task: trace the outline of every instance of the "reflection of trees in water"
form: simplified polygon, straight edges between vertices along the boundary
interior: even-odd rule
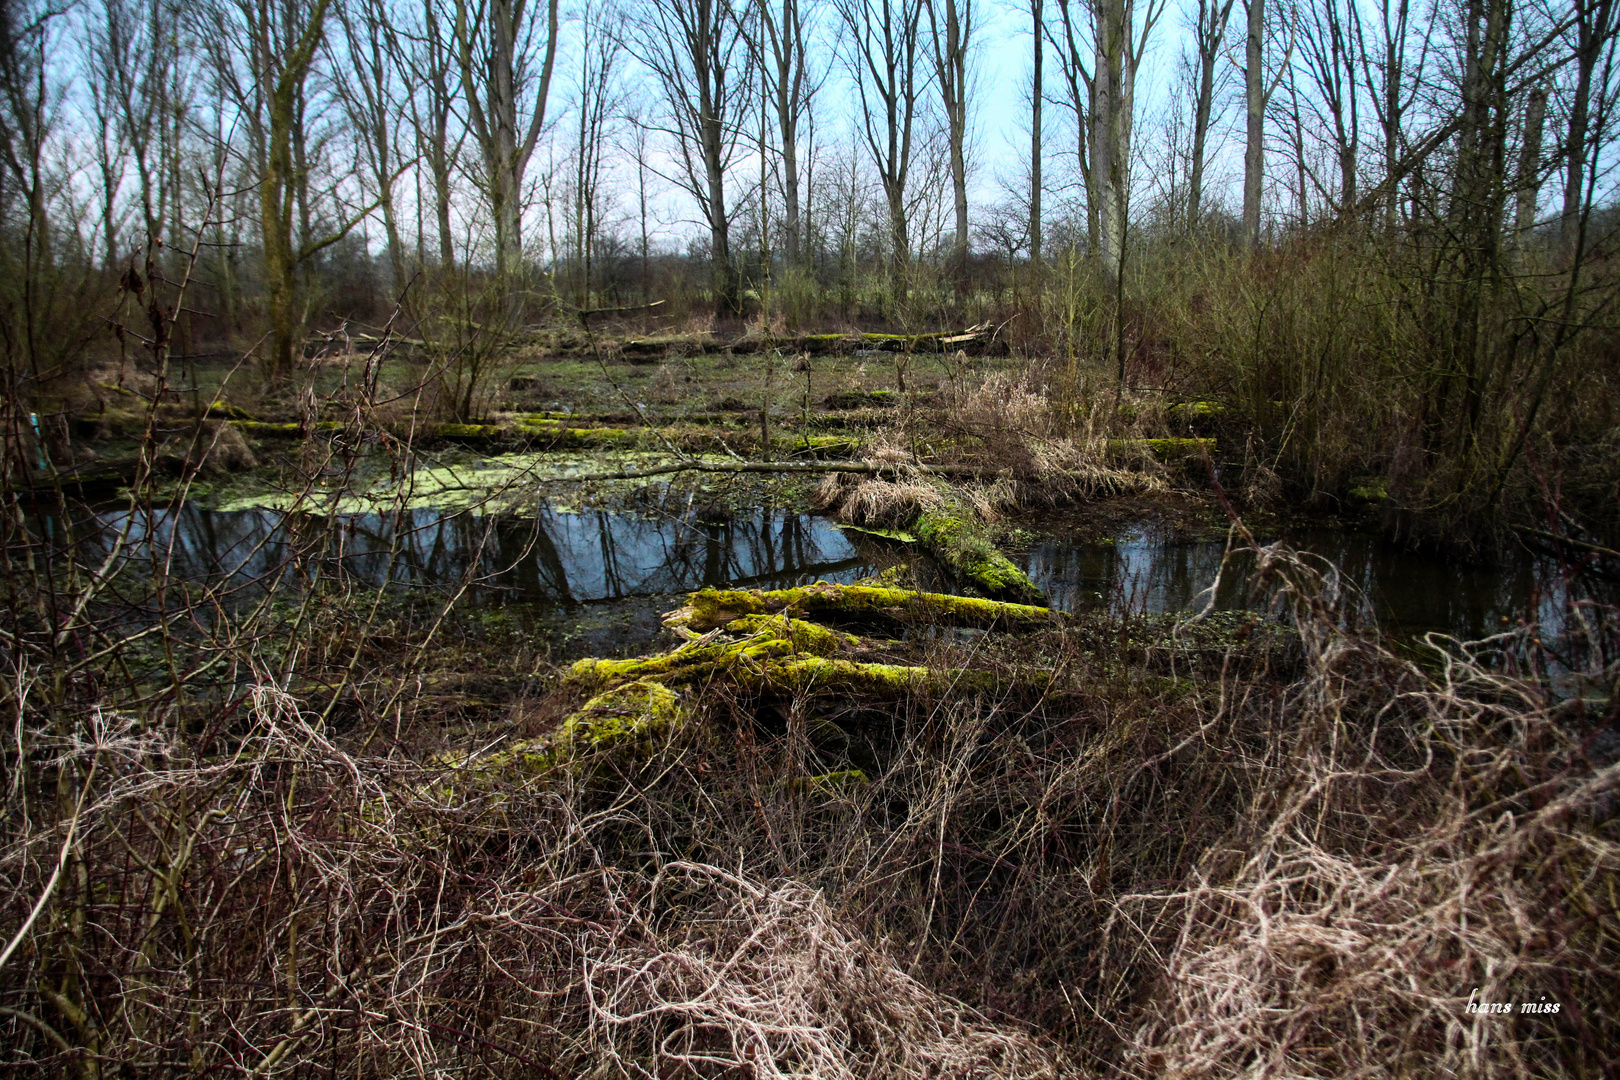
[[[1533,616],[1555,637],[1569,629],[1569,601],[1620,597],[1620,590],[1587,577],[1568,578],[1555,559],[1522,553],[1497,566],[1464,565],[1401,550],[1367,534],[1321,531],[1296,537],[1296,546],[1329,560],[1339,568],[1348,612],[1405,633],[1437,629],[1457,635],[1478,636],[1500,630],[1503,621]],[[1154,536],[1121,539],[1114,545],[1049,542],[1031,554],[1030,572],[1055,605],[1073,610],[1093,608],[1171,613],[1203,605],[1202,593],[1216,578],[1226,548],[1221,543],[1174,543]],[[1253,555],[1235,551],[1222,578],[1215,606],[1226,609],[1263,607],[1269,599],[1252,586]]]
[[[763,509],[757,517],[722,523],[697,521],[693,516],[659,520],[600,512],[576,515],[545,511],[531,519],[492,518],[418,510],[396,515],[358,514],[332,519],[265,511],[219,512],[186,505],[173,512],[133,519],[125,560],[164,566],[169,577],[236,584],[348,582],[374,587],[390,584],[449,590],[467,586],[498,596],[543,597],[566,603],[669,593],[744,579],[773,581],[847,564],[853,551],[838,531],[797,514]],[[92,538],[85,547],[104,556],[130,516],[115,511],[90,522]]]
[[[99,564],[127,522],[130,536],[120,556],[129,572],[118,582],[118,593],[131,601],[158,578],[224,583],[247,594],[271,585],[345,581],[369,587],[390,584],[449,591],[465,586],[490,599],[543,599],[564,603],[671,594],[706,585],[733,583],[774,587],[812,576],[832,576],[866,566],[842,534],[817,519],[777,509],[723,523],[699,521],[695,515],[653,519],[608,513],[564,514],[547,510],[529,519],[444,515],[428,509],[393,515],[362,514],[333,519],[265,511],[219,512],[188,505],[151,515],[115,510],[75,522],[71,530],[42,510],[37,534],[48,544],[70,535],[81,536],[81,556]],[[1534,613],[1554,637],[1567,629],[1569,599],[1616,599],[1620,588],[1583,577],[1569,582],[1555,559],[1522,554],[1497,567],[1465,566],[1401,551],[1364,534],[1323,531],[1297,537],[1298,546],[1332,559],[1364,608],[1387,627],[1410,633],[1431,629],[1475,637]],[[1047,543],[1030,556],[1031,573],[1059,607],[1175,611],[1191,607],[1219,570],[1224,548],[1220,543],[1172,543],[1152,537],[1122,539],[1114,545]],[[1217,606],[1228,608],[1261,604],[1248,585],[1253,557],[1237,552],[1223,579]]]

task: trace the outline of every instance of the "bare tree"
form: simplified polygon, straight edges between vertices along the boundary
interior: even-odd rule
[[[460,127],[452,140],[451,127],[458,95],[458,56],[454,41],[444,35],[436,0],[422,0],[419,11],[420,21],[410,39],[408,62],[416,92],[408,97],[417,158],[426,166],[431,177],[439,264],[446,268],[456,264],[455,239],[451,224],[452,176],[457,167],[467,129]]]
[[[651,299],[650,250],[650,228],[651,212],[649,203],[650,183],[653,173],[651,162],[650,129],[641,116],[639,106],[628,114],[629,133],[626,146],[631,156],[636,172],[637,219],[639,232],[639,252],[643,301]]]
[[[952,185],[955,232],[952,249],[952,260],[959,273],[965,272],[968,252],[968,222],[966,149],[971,79],[968,64],[974,26],[973,0],[924,0],[929,22],[933,74],[946,120]]]
[[[179,197],[172,180],[178,171],[170,165],[177,153],[183,119],[188,108],[183,87],[186,63],[180,47],[180,10],[174,0],[101,0],[96,11],[96,26],[91,35],[92,50],[101,78],[93,81],[93,93],[102,99],[120,126],[134,171],[142,223],[146,237],[164,237],[171,209]]]
[[[1415,59],[1410,57],[1410,0],[1379,0],[1376,28],[1377,37],[1374,49],[1367,45],[1363,21],[1354,23],[1355,31],[1361,38],[1357,46],[1361,67],[1361,77],[1379,127],[1382,145],[1384,220],[1386,229],[1394,229],[1397,203],[1397,186],[1393,181],[1401,167],[1406,116],[1414,104],[1423,81],[1429,45],[1425,36]]]
[[[344,58],[331,66],[341,74],[335,82],[370,178],[382,217],[389,264],[396,290],[407,279],[404,250],[395,209],[394,186],[405,164],[401,161],[397,133],[404,109],[401,104],[401,70],[405,64],[405,50],[395,27],[398,20],[392,0],[340,0],[337,12],[343,31]]]
[[[258,221],[264,266],[271,346],[266,369],[272,378],[286,376],[302,346],[307,295],[306,268],[319,253],[343,240],[376,206],[338,211],[334,219],[318,230],[311,183],[319,148],[311,146],[312,109],[309,88],[331,9],[331,0],[294,0],[276,5],[264,0],[216,0],[198,12],[219,99],[229,103],[249,139],[249,167],[256,182]]]
[[[1131,178],[1135,78],[1152,32],[1165,8],[1166,0],[1148,0],[1139,32],[1136,26],[1135,0],[1093,0],[1096,17],[1095,41],[1097,45],[1092,116],[1092,175],[1101,179],[1102,204],[1098,211],[1102,244],[1098,252],[1105,268],[1123,263]]]
[[[127,128],[123,122],[114,82],[93,79],[89,83],[90,99],[88,103],[95,144],[94,156],[101,187],[101,225],[105,266],[111,268],[118,263],[120,194],[130,153]],[[96,13],[101,17],[90,25],[86,60],[91,65],[105,68],[128,54],[127,21],[114,15],[115,0]]]
[[[1165,8],[1165,0],[1149,0],[1138,30],[1135,0],[1089,0],[1089,27],[1071,13],[1075,0],[1058,0],[1064,38],[1059,47],[1075,113],[1080,122],[1082,171],[1088,198],[1088,226],[1098,264],[1110,273],[1118,271],[1124,250],[1131,175],[1135,78],[1152,32]],[[1088,67],[1083,59],[1082,42],[1089,31],[1093,63]],[[1079,101],[1084,87],[1085,105]]]
[[[595,253],[600,224],[605,152],[610,148],[607,127],[623,103],[618,84],[621,44],[612,31],[611,16],[598,9],[587,14],[582,22],[579,46],[579,69],[576,90],[578,115],[575,133],[573,191],[573,252],[576,304],[582,308],[590,305],[594,285]]]
[[[1031,171],[1030,175],[1028,239],[1031,263],[1038,265],[1042,258],[1042,210],[1041,206],[1042,184],[1042,112],[1044,89],[1043,77],[1044,45],[1045,34],[1043,28],[1043,0],[1031,0],[1030,10],[1032,22],[1031,145]]]
[[[647,18],[635,21],[629,32],[638,57],[656,74],[668,108],[669,126],[663,129],[674,138],[680,169],[676,182],[694,196],[709,228],[713,287],[717,314],[730,315],[738,311],[738,286],[732,264],[726,183],[749,98],[748,12],[731,0],[650,0]]]
[[[1276,63],[1276,72],[1268,83],[1266,77],[1266,57],[1270,28],[1265,0],[1245,0],[1246,26],[1244,75],[1246,131],[1242,220],[1243,240],[1249,247],[1257,247],[1260,241],[1260,213],[1265,171],[1264,131],[1266,110],[1276,89],[1290,73],[1293,48],[1293,34],[1290,26],[1286,45]],[[1303,155],[1296,155],[1298,162],[1303,163]]]
[[[1517,199],[1512,237],[1514,246],[1522,245],[1529,231],[1535,225],[1535,214],[1541,177],[1541,161],[1544,125],[1548,93],[1546,83],[1537,81],[1526,96],[1525,118],[1521,143],[1517,183]]]
[[[801,266],[805,213],[801,197],[801,175],[800,128],[806,122],[825,71],[816,64],[811,54],[812,16],[801,0],[759,0],[758,9],[762,70],[777,129],[781,159],[780,175],[784,202],[785,259],[789,266]]]
[[[1606,48],[1620,31],[1620,9],[1613,0],[1571,0],[1575,37],[1573,53],[1575,80],[1564,152],[1566,172],[1560,237],[1567,251],[1573,249],[1579,225],[1580,210],[1585,192],[1585,174],[1589,164],[1595,160],[1590,136],[1593,77]]]
[[[495,231],[496,267],[501,280],[510,283],[522,268],[521,220],[525,173],[544,125],[559,36],[559,0],[546,0],[543,27],[526,0],[454,0],[454,34],[469,131],[481,154],[481,187],[491,207]]]
[[[1245,43],[1245,103],[1246,133],[1242,214],[1242,227],[1245,243],[1252,247],[1258,246],[1260,237],[1260,205],[1262,196],[1264,169],[1264,118],[1268,95],[1264,84],[1263,57],[1266,29],[1265,0],[1245,0],[1247,27]]]
[[[1234,0],[1198,0],[1198,10],[1193,26],[1193,38],[1197,59],[1195,108],[1188,185],[1188,227],[1194,229],[1198,227],[1201,215],[1208,134],[1211,125],[1217,78],[1217,68]]]
[[[847,30],[850,51],[845,55],[858,92],[862,138],[877,168],[888,206],[892,265],[896,270],[910,258],[907,196],[919,95],[917,52],[922,0],[838,0],[838,8]]]
[[[1090,149],[1090,124],[1094,80],[1087,56],[1085,12],[1077,0],[1058,0],[1061,29],[1050,27],[1044,28],[1048,38],[1056,50],[1066,93],[1065,102],[1073,113],[1077,146],[1077,163],[1085,193],[1087,236],[1090,249],[1095,252],[1099,245],[1098,201],[1095,196]]]
[[[1300,31],[1300,54],[1315,91],[1310,110],[1331,138],[1340,173],[1336,203],[1338,209],[1347,210],[1357,203],[1356,178],[1361,131],[1358,71],[1361,66],[1356,50],[1364,36],[1361,30],[1359,6],[1354,0],[1310,0]]]
[[[27,251],[34,267],[48,267],[53,259],[52,227],[47,206],[49,181],[47,177],[46,152],[55,119],[54,107],[56,96],[47,68],[48,41],[52,24],[63,12],[50,4],[37,5],[13,2],[0,5],[0,155],[26,206]]]

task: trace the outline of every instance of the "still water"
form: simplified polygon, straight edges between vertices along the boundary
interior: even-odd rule
[[[1590,600],[1611,604],[1620,601],[1620,585],[1561,563],[1551,556],[1518,549],[1499,565],[1464,564],[1405,550],[1368,533],[1308,529],[1283,538],[1294,548],[1312,554],[1317,568],[1336,567],[1347,597],[1344,608],[1358,620],[1407,638],[1434,631],[1474,640],[1531,617],[1557,637],[1565,630],[1571,601]],[[1225,556],[1225,543],[1176,540],[1151,531],[1126,531],[1107,544],[1048,540],[1026,554],[1025,569],[1056,606],[1070,610],[1174,612],[1203,606]],[[1249,584],[1255,560],[1251,552],[1236,552],[1229,561],[1215,599],[1217,608],[1260,608],[1268,601]]]
[[[135,576],[156,560],[169,577],[224,586],[232,598],[251,599],[271,586],[296,588],[318,577],[366,588],[387,587],[400,598],[459,596],[458,604],[499,610],[502,617],[547,641],[558,658],[646,652],[661,630],[660,614],[676,606],[678,595],[708,585],[784,588],[821,579],[848,584],[905,557],[822,518],[767,508],[718,522],[695,512],[648,516],[605,512],[563,513],[548,508],[529,518],[475,516],[422,508],[395,515],[355,514],[333,520],[294,516],[267,510],[221,511],[190,505],[147,519],[112,510],[78,526],[93,557],[104,555],[127,528],[121,556],[131,561]]]
[[[263,511],[217,511],[189,505],[152,519],[130,519],[118,511],[100,514],[87,543],[105,552],[124,525],[131,525],[124,556],[141,563],[157,557],[182,579],[232,583],[248,596],[270,583],[296,586],[317,576],[423,595],[461,592],[465,603],[502,608],[567,655],[646,651],[678,594],[707,585],[780,588],[821,579],[850,583],[914,555],[901,546],[840,529],[822,517],[763,507],[719,522],[694,511],[648,516],[603,512],[568,513],[547,509],[532,518],[482,517],[423,509],[392,517],[353,514],[333,522]],[[1313,530],[1288,537],[1291,543],[1338,565],[1357,616],[1406,637],[1433,630],[1474,639],[1531,616],[1557,636],[1565,627],[1571,600],[1620,601],[1616,582],[1574,572],[1551,557],[1523,551],[1498,566],[1463,565],[1401,550],[1368,534]],[[1147,530],[1127,530],[1106,543],[1047,540],[1024,555],[1026,569],[1056,607],[1071,610],[1174,612],[1200,606],[1222,563],[1224,544],[1176,540]],[[1238,553],[1229,562],[1215,600],[1218,608],[1265,606],[1248,583],[1253,556]]]

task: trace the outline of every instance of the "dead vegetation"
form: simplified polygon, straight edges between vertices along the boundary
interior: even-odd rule
[[[1277,547],[1257,551],[1259,578],[1293,628],[1283,650],[1263,619],[1032,618],[1023,634],[966,632],[932,610],[961,601],[884,603],[884,649],[918,677],[883,699],[758,677],[740,658],[680,687],[682,709],[630,751],[593,737],[623,712],[515,653],[463,653],[453,608],[479,580],[481,558],[408,620],[350,573],[344,517],[304,512],[373,447],[408,477],[417,451],[378,422],[376,385],[358,386],[340,436],[301,442],[295,473],[305,493],[283,519],[286,541],[240,550],[242,572],[185,578],[157,485],[140,483],[110,526],[57,490],[54,508],[4,486],[0,675],[5,773],[0,884],[0,1063],[65,1075],[625,1076],[1590,1076],[1609,1070],[1620,1033],[1620,835],[1616,835],[1620,650],[1614,611],[1582,608],[1573,639],[1554,642],[1533,625],[1407,657],[1347,628],[1336,575]],[[471,657],[527,686],[482,726],[422,707]],[[741,645],[776,622],[775,648],[798,650],[806,630],[781,617],[793,599],[737,590],[685,625],[697,637],[733,623]],[[864,494],[877,520],[898,520],[926,483],[903,427],[888,451],[894,486]],[[471,770],[579,715],[598,701],[562,764]],[[1026,445],[1050,438],[1034,405],[1011,409]],[[1557,1012],[1470,1013],[1470,1001],[1557,1004]],[[377,514],[404,521],[408,486]],[[851,590],[799,590],[844,605]]]
[[[1615,1034],[1620,837],[1615,836],[1614,714],[1553,694],[1535,628],[1444,651],[1425,669],[1339,628],[1333,578],[1273,548],[1262,567],[1295,610],[1306,654],[1302,672],[1228,663],[1226,676],[1200,682],[1173,645],[1129,632],[1052,628],[1012,645],[925,639],[920,660],[932,670],[1049,671],[1046,686],[980,697],[935,682],[882,709],[792,691],[760,694],[724,678],[689,696],[694,715],[633,755],[599,750],[601,768],[483,771],[475,784],[452,780],[455,732],[363,724],[344,732],[261,672],[206,732],[107,704],[55,722],[37,669],[13,685],[3,874],[7,952],[0,966],[8,1060],[88,1077],[122,1071],[385,1075],[472,1068],[491,1075],[997,1076],[1156,1075],[1576,1076],[1603,1068]],[[1587,611],[1586,668],[1612,686],[1617,678],[1611,615]],[[1557,1014],[1483,1016],[1463,1011],[1474,1000],[1558,1002]]]

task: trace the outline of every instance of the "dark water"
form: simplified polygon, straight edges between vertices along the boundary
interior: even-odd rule
[[[136,521],[123,555],[139,564],[156,557],[168,563],[170,577],[233,583],[248,597],[272,583],[297,587],[319,577],[425,596],[462,592],[464,603],[495,612],[551,642],[558,655],[621,654],[647,650],[660,630],[659,616],[684,592],[707,585],[781,588],[818,580],[851,582],[913,555],[903,547],[840,530],[824,518],[765,508],[716,522],[692,512],[661,516],[543,511],[538,517],[522,519],[449,515],[424,508],[395,519],[359,514],[334,521],[288,517],[269,511],[213,511],[189,505],[174,513]],[[1523,552],[1498,567],[1462,565],[1404,551],[1365,534],[1315,531],[1289,537],[1291,544],[1336,563],[1351,592],[1353,614],[1405,637],[1433,630],[1473,639],[1535,617],[1555,637],[1567,630],[1571,600],[1620,601],[1615,582],[1571,573],[1554,558]],[[1201,606],[1223,560],[1223,543],[1177,541],[1145,530],[1121,534],[1111,545],[1049,539],[1025,555],[1027,569],[1056,607],[1071,610],[1174,612]],[[1265,607],[1248,582],[1253,556],[1239,553],[1230,562],[1215,600],[1219,608]],[[88,547],[104,553],[129,518],[111,511],[92,526]]]
[[[1347,592],[1346,609],[1360,620],[1407,638],[1434,631],[1474,640],[1532,618],[1556,636],[1567,630],[1570,601],[1620,602],[1620,584],[1573,571],[1551,556],[1519,550],[1498,566],[1462,564],[1400,549],[1371,534],[1309,529],[1283,538],[1296,549],[1319,556],[1336,565]],[[1056,606],[1071,610],[1181,611],[1203,606],[1222,563],[1225,543],[1178,541],[1150,531],[1133,531],[1117,536],[1112,544],[1048,540],[1026,554],[1025,568]],[[1255,557],[1239,552],[1230,559],[1215,598],[1216,608],[1261,608],[1267,603],[1249,584]]]
[[[159,559],[170,577],[236,585],[235,596],[254,597],[271,585],[298,587],[318,577],[427,598],[461,593],[461,604],[494,611],[532,633],[546,635],[560,655],[635,652],[649,646],[661,628],[659,617],[685,592],[709,585],[784,588],[821,579],[847,583],[877,572],[902,556],[842,531],[823,518],[765,508],[725,521],[709,521],[694,513],[650,517],[607,512],[561,513],[547,509],[528,519],[449,515],[427,508],[397,518],[362,513],[331,520],[284,516],[274,511],[214,511],[190,505],[152,519],[110,511],[79,527],[93,555],[105,553],[124,526],[131,525],[124,553],[138,571]]]

